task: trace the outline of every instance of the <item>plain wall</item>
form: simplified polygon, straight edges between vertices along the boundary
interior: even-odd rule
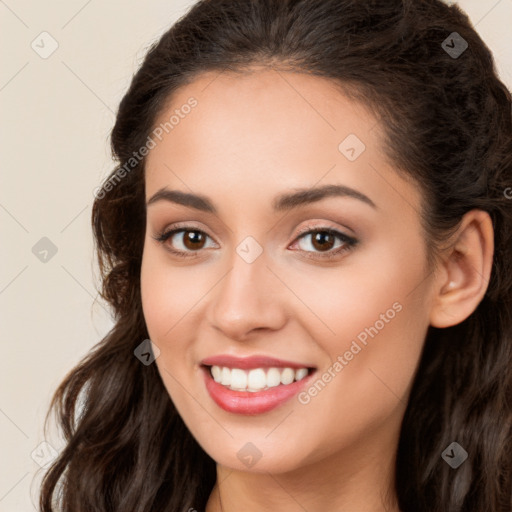
[[[0,301],[2,336],[0,367],[1,382],[0,391],[0,512],[29,512],[36,509],[37,489],[41,474],[40,465],[51,455],[43,437],[43,422],[52,394],[65,375],[111,328],[112,321],[97,297],[97,275],[90,221],[94,190],[113,167],[108,139],[117,106],[146,50],[193,2],[189,0],[110,2],[79,0],[52,0],[44,2],[7,0],[0,2],[2,44],[0,50],[3,65],[0,74],[0,101],[2,116],[0,219],[2,231],[2,264],[0,268]],[[462,0],[458,3],[469,15],[475,27],[494,54],[501,79],[512,89],[512,46],[511,42],[512,0]],[[62,446],[56,436],[46,440],[57,450]]]

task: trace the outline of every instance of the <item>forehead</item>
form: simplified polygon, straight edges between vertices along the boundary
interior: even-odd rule
[[[221,189],[223,195],[231,190],[243,198],[243,191],[266,196],[273,191],[332,183],[365,189],[368,195],[395,194],[401,190],[414,202],[414,190],[397,176],[382,150],[383,128],[365,106],[346,97],[331,80],[310,75],[267,69],[245,73],[207,72],[175,92],[157,118],[155,126],[161,133],[146,161],[146,191],[147,198],[163,187],[193,190],[210,196]]]
[[[325,78],[299,73],[286,72],[273,69],[252,69],[248,72],[240,73],[210,71],[200,75],[191,83],[181,87],[171,96],[156,122],[156,126],[164,126],[173,112],[180,114],[181,109],[190,113],[180,116],[179,124],[172,126],[173,137],[177,142],[182,134],[188,139],[192,136],[211,150],[209,142],[214,141],[217,147],[234,146],[230,142],[236,137],[236,143],[246,142],[245,146],[262,145],[276,147],[283,140],[289,145],[293,137],[298,147],[306,139],[324,138],[325,142],[316,153],[343,139],[349,133],[355,134],[369,146],[376,146],[380,140],[380,127],[376,119],[364,105],[354,102],[343,95],[339,85]],[[198,103],[192,110],[187,107],[192,97]],[[186,127],[193,127],[193,134]],[[230,140],[226,140],[225,135],[230,135]],[[270,136],[279,135],[277,139]]]

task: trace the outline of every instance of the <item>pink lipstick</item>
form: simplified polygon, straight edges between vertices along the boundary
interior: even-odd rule
[[[239,414],[252,415],[262,414],[278,407],[286,402],[299,393],[301,389],[309,383],[315,370],[312,365],[277,359],[265,356],[254,356],[241,358],[225,355],[220,355],[204,359],[202,363],[202,367],[206,389],[215,403],[225,411]]]

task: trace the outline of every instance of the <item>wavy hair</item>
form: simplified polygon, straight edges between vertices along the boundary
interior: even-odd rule
[[[148,51],[119,107],[111,136],[112,151],[117,164],[93,202],[92,223],[101,278],[100,296],[112,307],[115,324],[109,333],[71,370],[55,392],[45,422],[46,430],[50,412],[54,411],[67,443],[43,477],[39,501],[42,512],[185,511],[192,509],[203,511],[216,480],[215,463],[193,438],[177,412],[154,365],[142,365],[133,351],[148,336],[141,305],[140,272],[145,232],[144,158],[125,171],[135,151],[144,146],[157,118],[177,89],[207,71],[245,72],[254,64],[322,76],[339,85],[342,92],[372,110],[385,129],[385,151],[400,173],[416,181],[425,198],[421,214],[432,255],[471,208],[487,211],[493,222],[495,245],[491,275],[484,298],[464,322],[444,329],[429,327],[401,429],[396,462],[396,491],[401,512],[511,512],[512,506],[512,95],[498,77],[493,56],[460,7],[436,0],[204,0],[195,3]],[[441,452],[455,440],[469,453],[469,458],[455,471],[442,460]],[[469,45],[461,55],[449,54],[443,42],[456,31]]]

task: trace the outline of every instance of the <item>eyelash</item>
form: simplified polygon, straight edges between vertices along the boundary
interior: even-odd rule
[[[336,257],[343,253],[351,250],[356,246],[359,241],[355,238],[349,236],[333,228],[325,226],[307,226],[300,230],[294,242],[310,234],[319,233],[327,233],[336,237],[341,240],[345,245],[329,252],[305,251],[307,258],[316,259],[331,259]],[[180,226],[164,231],[153,237],[154,239],[163,244],[173,235],[180,232],[193,232],[200,233],[210,238],[208,234],[201,230],[192,226]],[[166,249],[177,256],[186,258],[193,257],[198,257],[198,251],[180,251],[168,246]],[[310,255],[311,252],[315,253],[315,257]]]

